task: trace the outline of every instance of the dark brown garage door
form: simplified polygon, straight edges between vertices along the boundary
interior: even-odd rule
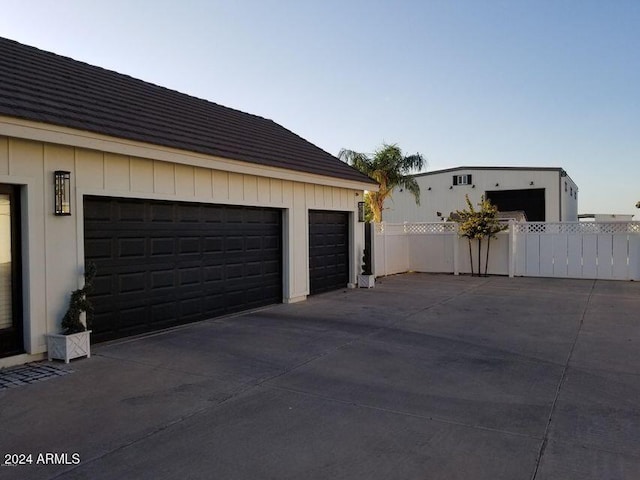
[[[315,294],[346,287],[349,280],[349,216],[348,212],[322,211],[309,211],[309,258],[310,280],[310,293]]]
[[[84,197],[85,260],[96,264],[98,273],[91,298],[94,304],[93,341],[99,342],[201,320],[224,314],[281,302],[282,298],[282,218],[280,210],[274,209],[97,197]]]

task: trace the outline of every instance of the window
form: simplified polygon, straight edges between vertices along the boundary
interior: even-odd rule
[[[568,189],[567,187],[568,187],[566,180],[564,183],[564,189],[566,193]]]
[[[472,182],[472,175],[468,174],[464,175],[454,175],[453,178],[453,184],[454,186],[459,185],[470,185]]]

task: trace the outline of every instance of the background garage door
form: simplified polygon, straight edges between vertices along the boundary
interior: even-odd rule
[[[501,211],[518,211],[520,210],[525,212],[527,221],[545,221],[545,188],[539,189],[504,190],[498,191],[489,191],[485,192],[485,197]]]
[[[349,250],[348,246],[349,236],[349,212],[321,211],[309,211],[309,257],[310,279],[310,293],[314,294],[347,287],[349,280]]]
[[[91,298],[94,304],[93,340],[97,342],[164,328],[282,301],[282,229],[281,210],[273,209],[96,197],[84,197],[85,260],[95,262],[98,272]]]

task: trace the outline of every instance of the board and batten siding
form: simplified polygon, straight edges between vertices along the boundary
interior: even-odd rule
[[[213,169],[78,147],[10,137],[0,136],[0,183],[23,185],[22,194],[23,267],[25,348],[29,354],[41,353],[46,350],[44,333],[57,331],[68,302],[69,293],[83,283],[84,250],[82,197],[91,195],[283,208],[283,302],[302,301],[309,294],[308,249],[308,211],[317,209],[347,211],[352,212],[351,271],[350,278],[353,283],[359,267],[357,260],[363,247],[363,233],[357,222],[357,202],[363,198],[361,190]],[[68,217],[53,216],[53,173],[56,169],[72,171],[72,215]]]

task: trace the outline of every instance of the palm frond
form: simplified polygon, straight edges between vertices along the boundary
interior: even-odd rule
[[[418,153],[404,157],[403,157],[401,165],[402,165],[402,169],[404,173],[410,173],[413,171],[419,171],[423,169],[426,164],[424,157],[421,154]]]
[[[420,189],[419,185],[414,177],[404,177],[404,179],[400,182],[398,186],[405,189],[414,196],[416,204],[420,206]]]
[[[341,149],[338,155],[339,159],[352,166],[361,172],[375,179],[372,175],[375,169],[373,166],[372,161],[366,154],[347,149]]]

